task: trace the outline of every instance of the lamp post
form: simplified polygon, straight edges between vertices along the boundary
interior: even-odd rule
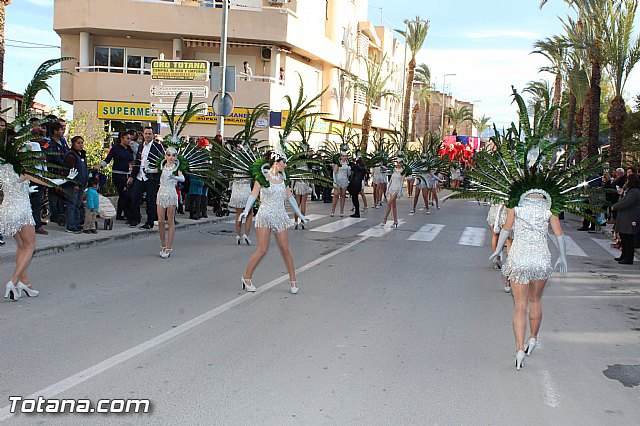
[[[456,76],[456,74],[452,73],[448,73],[450,74],[444,74],[443,77],[442,102],[441,123],[441,130],[443,133],[443,137],[445,132],[444,127],[444,121],[445,101],[445,90],[446,80],[447,76]]]

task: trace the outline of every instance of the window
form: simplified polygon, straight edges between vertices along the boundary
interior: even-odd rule
[[[96,71],[103,72],[119,73],[138,74],[150,74],[151,62],[153,59],[157,59],[159,55],[159,51],[155,49],[127,48],[118,47],[96,46],[94,50],[94,63]]]

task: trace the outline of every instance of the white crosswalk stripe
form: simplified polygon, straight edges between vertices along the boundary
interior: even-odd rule
[[[357,235],[360,236],[375,237],[381,237],[396,229],[389,221],[386,225],[377,225],[364,231]],[[400,218],[398,221],[398,227],[402,226],[406,222]]]
[[[616,257],[620,256],[621,253],[620,250],[614,248],[610,246],[612,240],[593,238],[591,238],[591,240],[604,249],[613,256]],[[639,260],[637,256],[634,256],[634,261],[638,261]]]
[[[346,218],[330,223],[319,227],[311,229],[311,231],[317,232],[332,233],[343,229],[348,227],[352,225],[367,220],[364,218]]]
[[[588,257],[588,255],[583,251],[585,250],[581,249],[573,239],[565,234],[566,250],[566,254],[571,256]]]
[[[461,245],[474,246],[478,247],[483,245],[485,237],[486,232],[486,228],[465,227],[465,228],[458,242]]]
[[[445,225],[437,224],[427,224],[423,226],[416,232],[409,237],[408,240],[417,241],[423,241],[430,242],[434,240],[437,236],[445,227]]]

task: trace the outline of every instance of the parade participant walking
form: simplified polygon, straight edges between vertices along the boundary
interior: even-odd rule
[[[431,169],[426,177],[429,193],[429,200],[430,198],[432,207],[435,200],[435,205],[437,210],[440,210],[439,204],[438,195],[437,197],[438,183],[444,182],[444,180],[435,175],[435,171]]]
[[[426,214],[430,214],[428,198],[430,190],[428,186],[428,174],[423,173],[418,175],[415,180],[415,193],[413,203],[413,207],[410,214],[415,214],[418,201],[421,194],[423,199],[424,207]]]
[[[351,172],[348,160],[348,151],[342,149],[339,162],[333,166],[334,194],[332,204],[331,216],[333,217],[335,214],[336,205],[339,198],[340,202],[340,216],[344,217],[344,207],[346,199],[347,188],[349,184],[349,179]]]
[[[177,150],[172,147],[168,147],[165,151],[164,160],[161,169],[160,184],[156,201],[159,233],[161,244],[161,250],[159,254],[161,258],[169,258],[172,252],[172,245],[175,234],[175,214],[178,203],[178,198],[176,190],[176,186],[177,182],[184,182],[185,178],[179,170],[179,161],[177,158]],[[165,215],[166,215],[168,226],[168,237],[165,243]]]
[[[251,179],[247,178],[241,178],[237,173],[231,183],[231,195],[229,203],[229,208],[235,208],[236,217],[235,219],[236,241],[238,245],[243,242],[250,246],[251,242],[248,236],[250,233],[253,216],[253,209],[250,210],[246,219],[245,228],[245,232],[241,234],[242,226],[242,222],[240,216],[251,193]]]
[[[354,207],[354,213],[349,217],[359,218],[360,214],[359,195],[362,189],[362,186],[366,172],[365,164],[362,158],[358,158],[355,163],[351,163],[351,173],[349,182],[348,191],[352,199]]]
[[[396,203],[397,199],[402,196],[403,185],[404,177],[406,173],[403,160],[398,159],[390,180],[387,191],[388,201],[382,225],[386,224],[390,211],[393,211],[393,218],[394,216],[393,226],[397,228],[398,224],[397,209]]]
[[[252,255],[242,276],[242,288],[250,293],[257,290],[251,279],[256,267],[268,251],[271,234],[273,231],[290,277],[290,291],[294,294],[298,293],[298,285],[295,273],[294,261],[289,247],[288,228],[293,227],[293,222],[289,217],[285,209],[285,200],[289,201],[294,211],[303,222],[308,222],[308,218],[302,214],[292,194],[291,190],[286,184],[286,176],[285,171],[287,159],[281,154],[269,152],[265,158],[269,169],[260,171],[248,200],[244,212],[240,215],[243,221],[248,215],[259,195],[261,203],[255,218],[255,223],[258,245],[256,252]]]
[[[496,251],[500,232],[505,223],[507,210],[505,205],[500,203],[492,203],[487,216],[487,222],[490,228],[492,234],[491,249],[492,253]],[[501,269],[503,264],[502,251],[497,257],[493,259],[493,265],[494,269]],[[512,242],[511,234],[507,239],[506,244],[507,247],[506,252],[508,257],[508,255]],[[504,285],[504,291],[508,294],[511,290],[510,283],[507,278]]]

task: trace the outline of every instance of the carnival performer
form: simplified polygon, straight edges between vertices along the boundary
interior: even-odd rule
[[[397,208],[396,204],[397,198],[402,197],[403,184],[404,178],[407,173],[402,159],[398,159],[398,160],[391,176],[390,182],[388,186],[387,193],[388,201],[382,225],[386,224],[390,211],[393,211],[394,222],[393,223],[393,227],[397,228],[398,226]]]
[[[342,150],[340,157],[339,162],[333,166],[333,171],[334,193],[332,204],[331,216],[335,216],[335,210],[339,198],[340,200],[340,216],[344,217],[344,207],[346,199],[347,188],[349,183],[349,179],[351,172],[348,160],[348,151]]]
[[[427,179],[427,183],[429,194],[429,198],[431,202],[432,207],[435,200],[435,205],[437,210],[441,209],[439,208],[439,202],[437,194],[438,188],[438,184],[445,181],[439,177],[435,174],[435,170],[430,170],[426,177]]]
[[[308,182],[300,180],[296,180],[293,184],[293,193],[295,197],[297,203],[303,215],[306,215],[306,210],[308,197],[312,190],[311,186]],[[297,231],[299,224],[304,231],[305,228],[305,221],[299,221],[299,218],[297,214],[294,214],[294,220],[295,224],[294,227]],[[309,171],[309,167],[306,163],[302,163],[297,167],[301,170],[305,171]],[[309,153],[309,147],[306,143],[301,146],[303,153]]]
[[[179,170],[179,161],[177,158],[177,150],[172,147],[168,147],[165,151],[164,161],[161,168],[160,184],[157,196],[157,213],[161,246],[160,257],[165,258],[169,258],[172,251],[172,245],[175,234],[175,214],[178,203],[178,198],[176,188],[177,182],[185,182],[185,177]],[[165,244],[165,217],[167,218],[168,226],[168,237]]]
[[[492,235],[491,250],[492,254],[496,249],[500,231],[504,225],[506,217],[507,210],[505,205],[501,203],[492,203],[487,216],[487,222],[490,228]],[[501,254],[493,260],[493,269],[501,269],[503,261],[502,254]],[[511,246],[512,240],[511,235],[507,240],[506,244],[507,246],[507,256]],[[507,281],[504,289],[506,293],[510,292],[509,282]]]
[[[415,214],[418,201],[421,194],[423,199],[424,205],[424,209],[426,212],[426,214],[430,214],[428,197],[430,190],[428,186],[429,179],[427,173],[423,173],[416,176],[415,183],[415,194],[413,202],[413,207],[410,214]]]
[[[244,209],[252,189],[250,178],[241,178],[239,174],[236,173],[233,180],[231,182],[231,196],[229,202],[229,207],[235,208],[236,216],[235,220],[236,242],[239,246],[243,242],[250,246],[252,242],[248,236],[250,233],[253,216],[253,209],[250,210],[246,219],[245,226],[245,232],[241,234],[242,228],[242,222],[240,218],[240,215]]]
[[[285,209],[285,200],[288,200],[294,211],[304,224],[310,220],[301,212],[290,189],[286,184],[287,178],[285,172],[288,160],[281,154],[269,152],[265,158],[269,168],[265,171],[261,168],[260,172],[262,175],[255,182],[244,211],[240,216],[243,221],[247,217],[259,195],[261,203],[255,218],[255,223],[258,245],[257,249],[250,259],[242,278],[242,288],[249,292],[255,292],[256,288],[252,281],[252,277],[256,267],[268,251],[272,231],[275,236],[290,278],[290,290],[292,294],[297,294],[299,289],[295,273],[294,261],[289,246],[288,229],[293,226],[293,222],[289,217]]]
[[[381,166],[377,165],[372,168],[372,187],[374,202],[373,208],[378,209],[382,203],[381,200],[380,187],[382,180]]]
[[[518,127],[513,126],[503,135],[497,133],[493,141],[497,148],[495,152],[481,151],[474,155],[475,167],[469,171],[469,187],[455,190],[451,198],[473,198],[477,200],[487,199],[496,204],[504,203],[507,209],[505,222],[499,234],[495,250],[489,259],[493,261],[500,255],[512,230],[513,243],[502,269],[503,276],[510,281],[514,302],[513,326],[515,341],[515,368],[520,371],[526,356],[531,354],[537,345],[542,317],[541,297],[547,281],[556,266],[563,275],[567,270],[566,245],[558,214],[563,211],[588,218],[586,198],[600,191],[588,187],[587,180],[600,166],[602,159],[599,155],[587,158],[577,165],[567,167],[568,159],[579,147],[579,143],[546,139],[545,135],[551,134],[551,119],[557,107],[541,112],[541,118],[534,127],[530,124],[525,101],[514,89],[513,96],[520,109]],[[549,224],[553,231],[559,256],[553,265],[547,239]],[[525,347],[528,308],[530,336]]]

